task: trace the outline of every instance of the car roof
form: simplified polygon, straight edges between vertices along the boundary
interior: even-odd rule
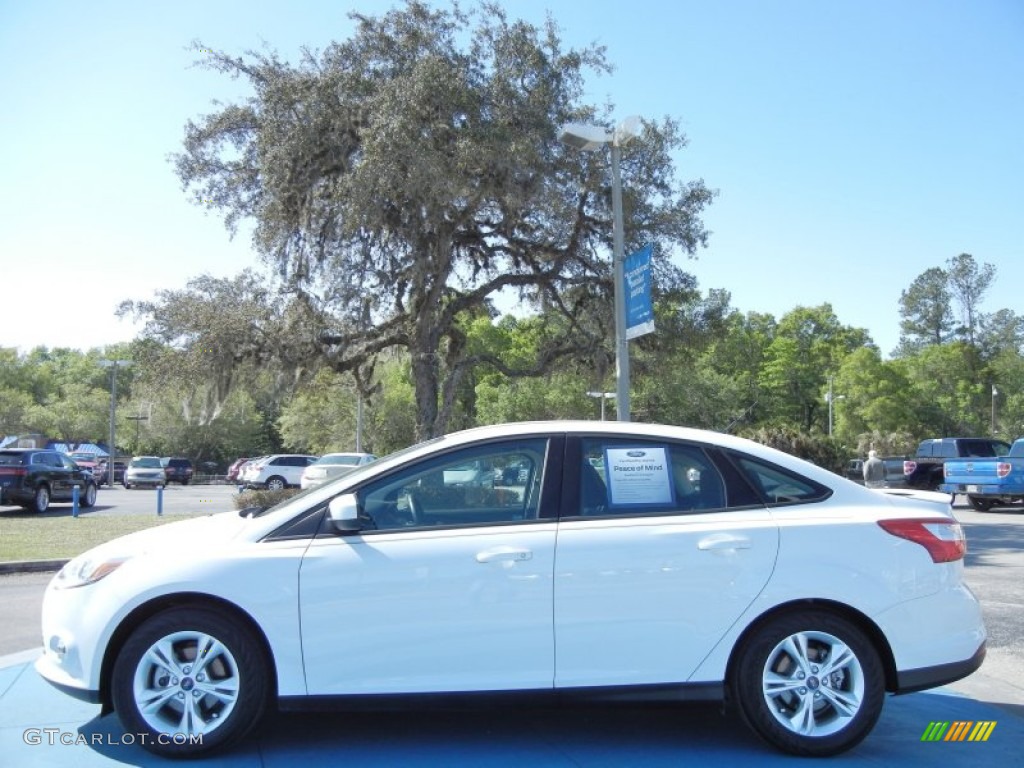
[[[834,484],[838,475],[803,459],[757,442],[725,433],[682,426],[634,422],[569,420],[547,421],[517,422],[477,427],[430,439],[400,452],[402,462],[419,454],[496,438],[552,434],[623,436],[648,439],[667,439],[705,443],[739,451],[791,469],[826,485]],[[388,461],[387,456],[377,461]]]

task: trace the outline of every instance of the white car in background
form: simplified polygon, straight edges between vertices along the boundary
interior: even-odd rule
[[[374,461],[377,457],[373,454],[358,452],[340,452],[325,454],[311,464],[303,471],[300,482],[300,488],[306,489],[320,485],[331,479],[344,475],[358,467]]]
[[[52,580],[43,599],[41,675],[62,690],[117,712],[125,731],[151,752],[185,758],[229,746],[254,731],[274,707],[303,710],[334,702],[434,708],[447,700],[485,702],[508,694],[520,701],[679,699],[725,701],[765,741],[790,754],[829,756],[856,746],[873,729],[888,694],[938,687],[973,673],[985,658],[986,634],[979,603],[963,581],[965,537],[945,494],[872,490],[787,454],[731,435],[640,423],[558,421],[490,426],[437,438],[376,461],[265,510],[246,509],[160,526],[102,544],[69,562]],[[466,465],[522,468],[528,481],[515,486],[455,483]]]
[[[298,454],[280,454],[267,456],[248,462],[240,471],[238,481],[244,488],[264,488],[270,490],[299,486],[303,471],[316,460],[317,456]]]

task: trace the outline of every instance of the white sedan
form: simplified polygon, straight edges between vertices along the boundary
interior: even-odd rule
[[[323,484],[333,478],[343,475],[358,467],[374,461],[377,457],[372,454],[360,452],[341,452],[325,454],[304,469],[300,481],[300,486],[303,490]]]
[[[986,635],[978,602],[963,581],[964,536],[945,495],[870,490],[784,453],[728,435],[672,427],[606,422],[553,422],[492,426],[445,436],[391,455],[263,511],[230,512],[155,528],[109,542],[74,559],[52,580],[43,602],[43,653],[35,667],[54,686],[118,712],[126,730],[159,755],[190,756],[225,747],[248,735],[272,708],[308,708],[319,704],[429,706],[445,695],[466,698],[727,700],[765,742],[799,755],[830,755],[849,749],[868,735],[880,714],[886,692],[903,693],[942,685],[972,673],[983,661]],[[469,464],[519,470],[514,486],[445,482]]]

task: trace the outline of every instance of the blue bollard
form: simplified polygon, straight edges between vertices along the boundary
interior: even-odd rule
[[[79,486],[75,485],[72,492],[72,517],[77,518],[79,515],[79,497],[80,491]]]
[[[163,486],[157,486],[157,515],[162,517],[163,488]]]

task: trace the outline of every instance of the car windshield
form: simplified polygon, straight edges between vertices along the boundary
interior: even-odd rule
[[[159,458],[153,457],[141,457],[139,458],[132,459],[130,466],[137,468],[163,468]]]

